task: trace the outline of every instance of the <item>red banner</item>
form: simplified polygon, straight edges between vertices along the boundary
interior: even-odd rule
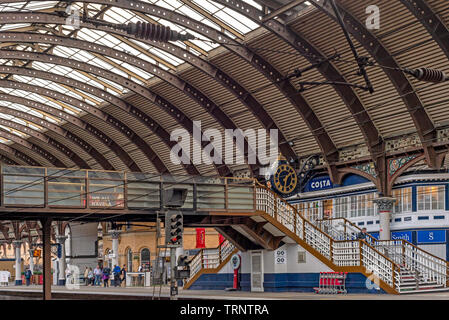
[[[205,229],[203,228],[196,228],[196,248],[205,248]]]
[[[226,240],[225,237],[223,237],[220,233],[219,236],[219,245],[220,245]]]

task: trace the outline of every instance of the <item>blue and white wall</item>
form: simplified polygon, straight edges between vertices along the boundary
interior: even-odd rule
[[[319,286],[319,272],[332,272],[332,270],[319,260],[300,246],[296,244],[285,244],[275,251],[267,250],[256,250],[261,252],[263,257],[262,262],[263,268],[263,292],[314,292],[313,288]],[[223,290],[227,288],[232,288],[233,282],[233,270],[230,262],[217,274],[204,274],[189,288],[193,290]],[[251,268],[251,255],[254,251],[240,252],[242,263],[239,275],[241,290],[246,291],[253,291],[251,284],[252,271]],[[369,289],[366,284],[366,276],[354,273],[347,276],[346,287],[349,293],[379,293],[380,291],[373,289]],[[276,259],[281,256],[285,259]],[[283,255],[278,253],[283,251]],[[303,259],[303,254],[305,254],[305,259]]]

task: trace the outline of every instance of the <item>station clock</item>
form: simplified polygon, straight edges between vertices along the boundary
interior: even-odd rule
[[[272,189],[279,194],[284,197],[288,197],[294,193],[297,187],[298,182],[298,178],[296,172],[293,167],[288,164],[287,161],[282,160],[277,162],[277,166],[274,167],[271,173],[269,181]]]

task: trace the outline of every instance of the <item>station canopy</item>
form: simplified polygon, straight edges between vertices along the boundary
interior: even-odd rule
[[[0,0],[0,161],[7,164],[143,172],[182,175],[254,175],[261,164],[175,164],[169,156],[175,143],[169,135],[181,127],[192,133],[194,122],[201,121],[201,133],[212,128],[223,134],[226,129],[279,129],[279,151],[286,160],[299,164],[310,155],[319,155],[323,168],[330,163],[352,163],[385,155],[422,150],[432,158],[432,151],[447,144],[449,118],[447,103],[448,82],[434,83],[420,81],[399,69],[424,67],[448,71],[449,2],[437,0],[397,1],[383,0],[371,1],[380,11],[380,25],[372,27],[369,23],[375,8],[367,9],[366,0],[336,0],[348,34],[360,56],[365,58],[367,76],[375,92],[369,91],[343,31],[328,1],[266,0],[166,0],[26,1]],[[139,22],[167,26],[180,33],[193,35],[193,39],[162,42],[143,39],[111,26]]]

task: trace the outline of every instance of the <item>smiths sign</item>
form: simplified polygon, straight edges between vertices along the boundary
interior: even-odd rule
[[[328,176],[324,176],[326,177],[317,177],[312,179],[307,183],[306,190],[307,192],[316,191],[333,188],[333,184]]]

